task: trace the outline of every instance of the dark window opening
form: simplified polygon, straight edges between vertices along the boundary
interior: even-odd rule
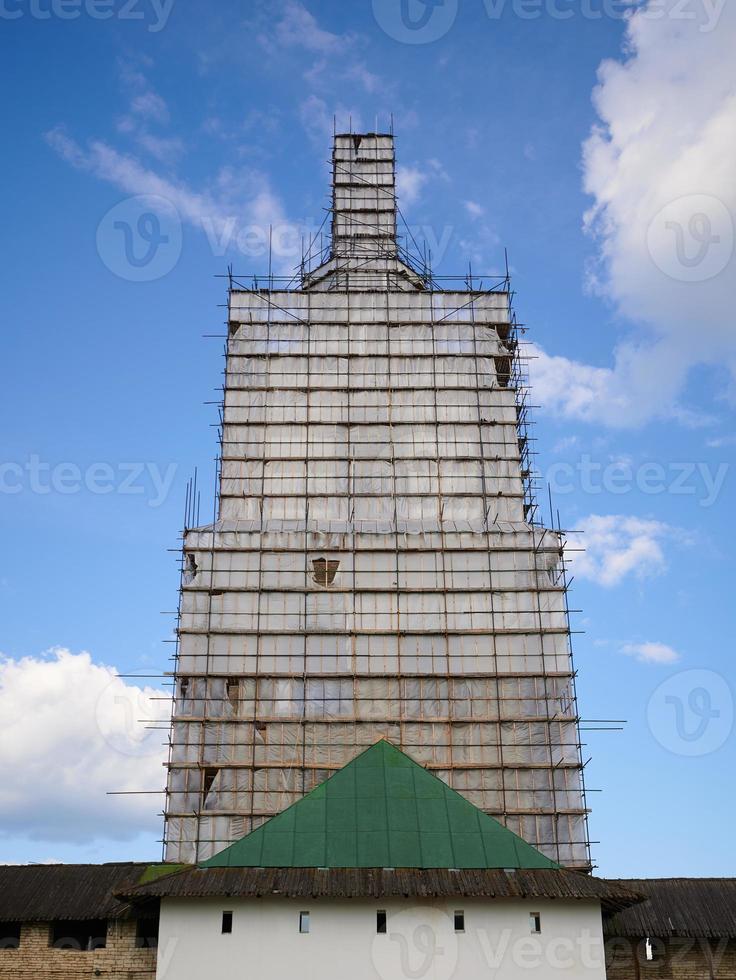
[[[510,382],[512,366],[512,361],[510,357],[499,356],[494,358],[495,362],[498,385],[502,387],[508,387]]]
[[[530,927],[531,933],[536,935],[541,934],[541,915],[538,913],[531,913],[530,916]]]
[[[333,560],[328,560],[321,558],[312,561],[313,569],[313,580],[319,585],[328,586],[334,583],[341,562]]]
[[[222,934],[232,934],[233,930],[233,911],[224,911],[222,914],[222,926],[221,928]]]
[[[202,790],[203,796],[203,800],[205,803],[213,787],[214,782],[218,774],[218,770],[213,768],[208,768],[204,770],[203,777],[203,786]]]
[[[310,931],[310,915],[309,911],[301,911],[299,917],[299,932],[302,934],[308,934]]]
[[[146,918],[138,919],[136,923],[136,938],[135,942],[136,948],[154,949],[158,947],[159,924],[159,918],[153,916]]]
[[[387,930],[387,914],[385,910],[378,910],[377,913],[377,925],[376,930],[378,934],[386,934]]]
[[[454,931],[460,933],[465,932],[465,918],[464,911],[454,911]]]
[[[191,584],[196,578],[198,571],[198,565],[193,554],[187,553],[185,556],[185,560],[184,579],[186,584]]]
[[[61,950],[89,951],[106,948],[107,926],[107,920],[86,920],[80,921],[71,920],[52,922],[50,930],[50,947]]]
[[[0,922],[0,950],[5,949],[18,949],[20,945],[21,927],[21,923],[10,923]]]
[[[240,699],[240,681],[236,678],[228,678],[226,681],[226,693],[227,699],[237,713],[239,709]]]
[[[188,697],[190,686],[190,678],[186,677],[182,677],[180,681],[180,693],[182,700]]]

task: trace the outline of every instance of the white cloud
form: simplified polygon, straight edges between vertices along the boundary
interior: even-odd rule
[[[579,437],[574,435],[561,438],[553,445],[552,450],[553,455],[564,453],[579,446],[580,442]]]
[[[616,586],[629,576],[643,578],[664,572],[667,565],[663,544],[669,540],[682,539],[682,532],[662,522],[620,515],[591,515],[576,523],[576,528],[584,533],[574,539],[574,547],[584,551],[570,550],[569,554],[575,575],[606,587]]]
[[[148,90],[134,97],[131,103],[131,112],[146,119],[150,119],[163,124],[168,123],[169,119],[169,111],[165,100],[159,95],[152,90]]]
[[[393,88],[382,77],[373,72],[362,62],[356,62],[350,55],[346,60],[333,55],[333,58],[321,57],[308,69],[303,74],[305,81],[324,92],[344,91],[351,83],[355,83],[367,93],[374,96],[380,95],[389,95]]]
[[[300,119],[310,138],[323,152],[331,145],[334,131],[341,132],[362,132],[364,127],[359,109],[347,107],[339,103],[330,108],[325,100],[313,94],[302,102],[299,108]]]
[[[710,448],[717,449],[724,448],[729,446],[736,445],[736,434],[731,434],[712,438],[707,441],[707,446]]]
[[[164,198],[175,210],[182,221],[205,233],[214,257],[239,253],[248,265],[243,271],[251,271],[253,265],[263,264],[272,239],[274,272],[281,275],[294,275],[301,258],[301,243],[315,233],[321,221],[315,214],[296,222],[289,219],[279,197],[273,192],[267,175],[252,167],[224,167],[199,188],[177,177],[173,165],[186,149],[182,140],[163,129],[168,125],[169,111],[165,100],[153,90],[139,64],[149,69],[151,62],[141,59],[119,62],[120,81],[128,100],[128,111],[117,121],[118,134],[137,143],[135,154],[96,138],[83,144],[72,138],[62,124],[44,134],[48,143],[69,165],[109,183],[127,195]],[[287,2],[276,33],[283,43],[290,43],[290,30],[299,22],[306,28],[310,46],[331,47],[326,34],[317,28],[314,19],[299,3]],[[324,149],[333,125],[333,115],[324,101],[313,96],[301,106],[303,122]],[[254,126],[272,131],[279,119],[253,110],[240,125],[226,131],[217,117],[205,120],[204,129],[210,134],[232,139]],[[145,162],[140,150],[168,167],[165,176]],[[349,109],[337,108],[339,123],[348,124]],[[237,150],[241,159],[253,150],[253,146]],[[364,82],[369,83],[364,65],[358,66]],[[358,113],[353,113],[355,126],[362,125]]]
[[[399,206],[407,207],[418,201],[426,185],[433,181],[442,181],[448,184],[451,179],[439,160],[435,158],[429,158],[424,165],[397,165],[396,170],[396,187]]]
[[[352,37],[348,35],[337,35],[321,28],[317,20],[305,6],[295,0],[288,0],[281,6],[279,18],[271,31],[262,33],[259,37],[260,43],[271,52],[278,47],[293,48],[301,48],[314,53],[323,54],[332,53],[352,43]]]
[[[397,194],[400,205],[409,206],[418,200],[424,187],[431,178],[432,174],[429,170],[423,170],[418,167],[411,167],[400,165],[396,169],[396,180]]]
[[[122,61],[119,64],[119,75],[122,88],[130,100],[127,114],[119,119],[117,125],[118,131],[134,140],[140,147],[156,159],[165,162],[172,162],[184,153],[184,143],[179,137],[151,133],[151,127],[167,127],[170,121],[170,112],[165,99],[151,87],[144,73],[138,66],[138,62]],[[151,67],[152,63],[148,60],[142,62],[147,67]]]
[[[369,94],[376,94],[385,90],[386,84],[384,80],[377,74],[369,70],[365,64],[361,62],[354,62],[347,70],[345,74],[346,78],[356,81]]]
[[[636,425],[655,417],[689,418],[677,405],[691,369],[700,364],[722,364],[736,371],[736,333],[732,314],[736,304],[736,262],[733,249],[736,200],[733,161],[736,156],[736,93],[733,85],[732,58],[736,42],[736,4],[727,3],[714,30],[713,11],[693,4],[692,19],[683,18],[681,0],[653,0],[629,16],[623,61],[606,60],[601,66],[594,101],[599,120],[584,147],[584,185],[594,201],[585,223],[598,244],[598,267],[592,271],[591,285],[608,296],[637,330],[618,347],[612,368],[590,369],[573,361],[567,364],[598,404],[587,403],[583,417],[613,425]],[[578,402],[556,402],[562,413],[576,414]]]
[[[680,654],[671,647],[665,644],[657,642],[646,642],[637,644],[627,644],[620,651],[626,655],[634,657],[641,662],[664,665],[672,664],[678,662],[681,658]]]
[[[464,207],[471,218],[477,219],[483,217],[485,214],[485,208],[477,202],[470,200],[464,202]]]
[[[157,136],[146,131],[141,131],[136,134],[136,140],[140,146],[156,159],[163,162],[170,162],[179,158],[184,151],[183,141],[177,137],[165,137]]]
[[[200,227],[204,218],[221,225],[231,217],[231,212],[208,191],[196,192],[186,185],[160,176],[140,163],[134,156],[122,153],[103,141],[91,140],[84,149],[67,134],[63,127],[57,127],[45,134],[48,143],[67,163],[113,185],[125,193],[158,195],[167,199],[177,208],[183,220]]]
[[[711,419],[678,403],[677,395],[687,373],[688,366],[684,352],[661,348],[656,362],[639,350],[623,345],[617,350],[614,368],[594,366],[559,355],[550,355],[537,344],[529,343],[524,346],[528,358],[529,375],[534,395],[545,412],[562,417],[619,428],[634,427],[653,419],[674,419],[687,426],[694,427],[710,423]]]
[[[105,142],[93,140],[83,147],[70,137],[63,127],[58,127],[45,134],[47,142],[64,160],[76,169],[85,171],[130,195],[151,195],[163,198],[173,205],[182,220],[206,234],[214,255],[221,256],[238,246],[238,233],[243,230],[259,232],[258,241],[267,241],[269,228],[274,227],[274,256],[277,272],[292,271],[298,260],[300,241],[305,229],[288,219],[279,198],[272,192],[267,177],[253,169],[222,168],[206,188],[197,191],[184,182],[161,176],[141,163],[135,156],[122,153]]]
[[[126,792],[160,790],[165,783],[165,732],[146,730],[143,719],[168,720],[169,709],[165,691],[125,682],[112,667],[95,663],[89,654],[57,648],[41,656],[18,659],[0,658],[0,770],[4,774],[0,787],[0,822],[4,834],[48,841],[86,842],[92,839],[128,840],[159,828],[163,795],[106,796],[109,791]]]

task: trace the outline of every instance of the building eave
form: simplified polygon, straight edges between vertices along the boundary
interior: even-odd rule
[[[205,868],[192,867],[126,891],[124,897],[133,902],[148,898],[205,899],[222,897],[245,899],[281,898],[342,899],[423,899],[462,898],[506,901],[538,899],[599,902],[608,915],[627,908],[642,900],[638,894],[620,885],[572,871],[551,869],[506,871],[491,869],[463,870],[433,869]]]

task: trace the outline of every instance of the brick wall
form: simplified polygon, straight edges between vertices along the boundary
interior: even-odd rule
[[[136,922],[129,920],[111,920],[108,924],[106,948],[88,952],[52,949],[49,945],[49,924],[24,924],[21,933],[20,948],[16,950],[0,950],[0,980],[87,980],[96,976],[112,980],[154,980],[156,968],[156,949],[136,949]]]
[[[736,980],[736,942],[723,940],[669,939],[665,941],[653,941],[654,960],[650,963],[646,958],[646,940],[607,938],[607,980]]]

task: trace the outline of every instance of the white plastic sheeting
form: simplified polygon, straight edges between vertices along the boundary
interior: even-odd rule
[[[389,739],[554,859],[579,868],[588,865],[587,834],[560,536],[528,524],[527,451],[520,417],[508,294],[427,290],[400,260],[394,246],[393,140],[373,137],[373,162],[355,160],[352,141],[335,155],[336,206],[332,260],[306,277],[306,290],[234,290],[231,294],[218,521],[187,533],[167,806],[167,858],[183,861],[205,858],[290,804],[379,738]],[[315,571],[330,562],[330,581]]]

